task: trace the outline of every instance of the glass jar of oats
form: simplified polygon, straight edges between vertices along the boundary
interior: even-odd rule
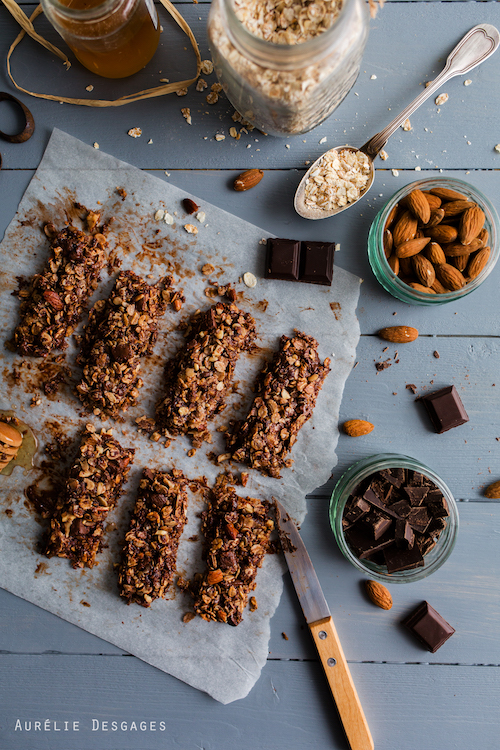
[[[342,101],[356,80],[368,34],[368,14],[366,0],[213,0],[208,21],[209,41],[217,75],[229,100],[244,119],[265,133],[283,136],[309,131],[328,117]]]

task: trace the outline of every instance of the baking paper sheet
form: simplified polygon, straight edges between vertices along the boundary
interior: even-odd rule
[[[99,556],[100,564],[91,570],[73,570],[67,559],[46,559],[36,550],[46,525],[27,505],[22,491],[41,474],[36,469],[27,475],[19,466],[10,477],[0,477],[0,586],[112,643],[225,703],[244,697],[254,685],[267,659],[271,618],[281,597],[284,563],[278,555],[268,555],[257,577],[257,611],[246,611],[243,622],[236,628],[196,618],[185,625],[181,616],[192,608],[188,594],[173,591],[168,600],[158,600],[148,609],[126,604],[118,597],[115,567],[142,468],[181,468],[190,479],[205,476],[211,484],[220,470],[206,454],[224,452],[223,437],[215,428],[244,413],[251,400],[251,385],[264,360],[277,348],[279,337],[298,328],[318,339],[320,357],[332,357],[331,371],[319,396],[313,418],[303,427],[292,453],[293,467],[282,471],[282,479],[267,478],[252,470],[247,487],[238,493],[270,499],[276,496],[300,524],[306,513],[305,495],[327,481],[336,462],[337,422],[344,384],[353,364],[360,329],[355,314],[361,280],[336,266],[332,287],[263,279],[266,232],[191,195],[207,216],[202,224],[185,214],[181,204],[185,192],[54,129],[43,158],[0,245],[0,326],[8,341],[19,319],[19,300],[13,296],[19,274],[28,277],[43,268],[49,244],[41,228],[49,220],[59,229],[69,220],[79,225],[75,202],[101,212],[102,221],[114,217],[108,241],[123,265],[153,281],[170,271],[187,300],[180,313],[166,312],[153,358],[143,367],[144,386],[137,405],[122,424],[103,423],[84,413],[69,384],[50,399],[41,392],[41,359],[28,361],[2,348],[0,408],[13,410],[31,426],[40,441],[36,464],[40,465],[44,447],[60,429],[76,440],[86,422],[113,429],[121,444],[137,448],[128,488],[117,509],[109,516],[108,548]],[[152,416],[161,391],[163,365],[183,341],[176,327],[188,314],[211,303],[204,293],[209,281],[199,270],[208,261],[217,269],[208,278],[221,284],[232,282],[239,294],[238,304],[256,318],[259,352],[253,356],[242,355],[236,368],[237,390],[212,427],[213,442],[187,457],[190,444],[186,438],[175,439],[168,448],[138,434],[133,419],[143,414]],[[189,520],[179,549],[178,570],[187,577],[201,569],[199,527],[203,500],[194,494],[190,499]],[[105,271],[93,301],[107,296],[115,278]],[[77,381],[76,346],[71,340],[64,359]],[[257,286],[249,290],[239,279],[248,270],[258,278]],[[160,207],[176,219],[171,227],[153,217]],[[189,235],[183,227],[187,222],[198,226],[198,235]],[[30,406],[33,394],[40,398],[38,406]],[[116,188],[124,188],[127,194],[123,201]]]

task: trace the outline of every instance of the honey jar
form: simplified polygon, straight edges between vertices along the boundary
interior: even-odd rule
[[[42,0],[42,7],[47,18],[72,50],[77,58],[88,70],[107,78],[122,78],[132,75],[144,67],[154,55],[159,42],[160,26],[157,12],[152,0],[79,0]]]

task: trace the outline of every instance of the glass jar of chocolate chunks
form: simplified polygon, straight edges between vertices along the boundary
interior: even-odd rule
[[[344,556],[356,567],[371,578],[386,583],[405,583],[419,580],[433,573],[447,560],[455,545],[459,523],[457,507],[451,491],[438,475],[416,459],[398,454],[380,454],[363,459],[354,464],[344,473],[335,486],[330,503],[330,523],[337,542]]]
[[[225,93],[236,110],[243,125],[249,123],[267,134],[285,136],[309,131],[326,119],[343,100],[356,80],[368,34],[368,16],[366,0],[297,0],[293,4],[266,0],[213,0],[208,21],[208,35],[216,72]]]

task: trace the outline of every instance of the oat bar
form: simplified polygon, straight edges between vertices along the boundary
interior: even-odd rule
[[[158,332],[158,320],[164,313],[168,304],[179,295],[171,287],[171,277],[166,277],[152,286],[131,271],[122,271],[118,276],[109,298],[97,301],[89,315],[89,321],[84,333],[77,363],[83,366],[83,377],[76,389],[78,396],[84,405],[97,416],[116,418],[130,406],[135,405],[139,391],[143,383],[139,375],[141,367],[140,359],[151,354]]]
[[[250,314],[242,312],[234,303],[217,303],[206,311],[197,311],[190,320],[186,332],[186,343],[177,356],[167,365],[165,386],[166,396],[157,404],[156,421],[158,429],[168,437],[186,434],[190,436],[195,447],[199,447],[203,441],[211,442],[207,423],[225,407],[225,400],[231,388],[235,364],[241,352],[250,349],[255,336],[255,322]]]
[[[20,310],[21,321],[14,333],[14,344],[21,355],[39,356],[44,357],[54,350],[67,347],[66,339],[73,331],[80,319],[88,300],[97,286],[100,271],[106,262],[106,240],[102,234],[89,235],[71,226],[67,226],[52,239],[50,256],[43,271],[32,278],[30,288],[21,292],[22,300]]]
[[[255,498],[238,496],[226,475],[218,476],[215,486],[209,496],[208,508],[202,515],[202,528],[205,538],[204,556],[207,568],[196,595],[194,609],[203,619],[224,622],[234,626],[242,621],[242,613],[247,604],[249,593],[255,589],[255,579],[269,546],[270,535],[275,525],[270,517],[270,503]]]
[[[177,552],[181,535],[187,520],[186,514],[187,498],[186,486],[187,480],[181,471],[173,469],[171,473],[144,469],[136,503],[123,549],[118,581],[120,594],[129,604],[133,602],[148,608],[155,599],[163,597],[167,588],[171,583],[175,572]]]
[[[48,557],[56,556],[69,558],[74,568],[87,567],[92,568],[95,563],[95,557],[103,545],[103,526],[108,514],[116,505],[133,460],[134,450],[123,448],[109,431],[103,430],[98,434],[90,423],[85,430],[76,460],[70,470],[68,479],[64,488],[57,499],[44,550]]]
[[[312,414],[318,394],[330,369],[328,357],[322,364],[317,353],[317,340],[296,330],[292,337],[282,336],[278,351],[260,374],[257,381],[256,394],[246,420],[237,423],[232,432],[226,435],[227,451],[233,459],[272,477],[279,477],[281,468],[290,466],[292,462],[287,455],[296,441],[300,429]]]

